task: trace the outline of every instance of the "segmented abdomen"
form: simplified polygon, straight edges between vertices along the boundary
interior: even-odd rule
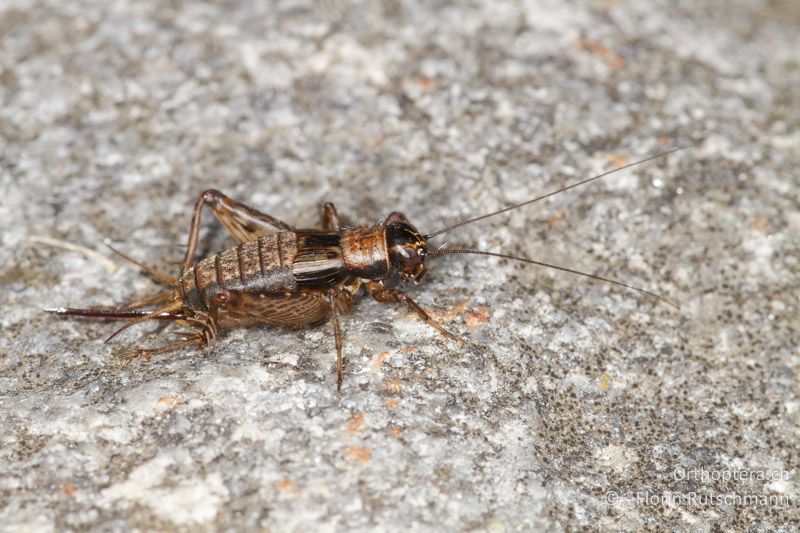
[[[186,304],[190,307],[207,310],[218,305],[213,301],[216,294],[226,290],[247,293],[262,293],[283,294],[294,293],[297,289],[297,283],[292,272],[292,265],[297,252],[296,238],[294,232],[281,232],[273,235],[263,236],[202,260],[182,276],[180,282]]]

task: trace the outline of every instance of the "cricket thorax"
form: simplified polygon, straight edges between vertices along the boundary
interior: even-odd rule
[[[365,226],[342,229],[341,234],[341,249],[345,267],[352,276],[366,279],[377,280],[382,279],[389,271],[385,226]]]

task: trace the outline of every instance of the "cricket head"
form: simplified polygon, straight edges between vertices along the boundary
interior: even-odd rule
[[[386,238],[388,254],[392,269],[404,281],[419,282],[427,270],[424,261],[428,252],[426,240],[418,230],[402,215],[393,213],[386,222]]]

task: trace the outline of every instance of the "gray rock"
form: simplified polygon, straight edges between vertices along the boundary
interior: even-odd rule
[[[250,529],[293,530],[571,530],[575,528],[797,531],[800,410],[799,296],[800,10],[795,2],[480,2],[443,4],[408,2],[59,2],[6,0],[0,8],[0,523],[9,531]],[[397,208],[427,232],[682,143],[692,148],[453,233],[436,242],[518,253],[647,287],[681,303],[680,311],[639,294],[571,275],[496,259],[460,256],[430,259],[431,273],[410,292],[448,327],[470,340],[466,346],[448,342],[404,310],[362,299],[344,322],[347,367],[343,391],[337,395],[331,324],[295,330],[263,327],[228,332],[214,349],[125,362],[118,356],[132,346],[157,346],[167,335],[148,325],[131,330],[109,346],[102,342],[117,324],[53,318],[41,307],[118,304],[157,291],[155,283],[105,250],[104,239],[158,268],[177,270],[194,198],[211,185],[297,226],[317,225],[319,202],[332,201],[356,223],[373,223]],[[204,255],[226,248],[232,242],[210,219],[203,232]]]

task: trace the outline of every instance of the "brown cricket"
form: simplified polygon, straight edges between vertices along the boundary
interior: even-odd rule
[[[330,202],[323,205],[322,229],[296,229],[284,222],[236,201],[214,189],[204,191],[197,200],[192,217],[186,254],[178,277],[169,276],[113,250],[169,286],[170,290],[115,308],[51,308],[44,311],[60,315],[110,319],[130,319],[128,323],[110,336],[107,341],[131,326],[154,319],[171,321],[185,329],[174,333],[182,339],[154,349],[136,349],[133,353],[147,357],[184,348],[204,348],[211,345],[224,329],[260,324],[290,326],[314,324],[332,318],[337,358],[337,389],[341,388],[344,373],[339,315],[350,311],[355,293],[363,286],[371,297],[380,302],[405,304],[424,321],[448,338],[464,342],[434,320],[404,291],[384,286],[385,279],[395,276],[406,282],[419,282],[426,273],[426,258],[451,254],[474,254],[500,257],[555,269],[609,283],[647,295],[674,306],[669,300],[652,292],[611,279],[523,257],[472,249],[432,249],[427,242],[432,238],[477,221],[516,209],[599,179],[613,173],[672,153],[685,147],[679,147],[630,163],[537,197],[493,212],[465,220],[425,235],[416,229],[401,212],[393,212],[379,225],[342,227],[335,207]],[[238,242],[237,246],[195,263],[202,210],[207,206]]]

